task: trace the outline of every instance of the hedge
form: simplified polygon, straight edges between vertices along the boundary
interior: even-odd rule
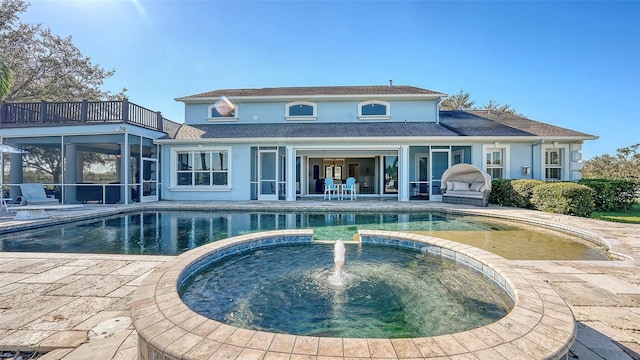
[[[581,179],[578,183],[589,187],[594,190],[594,202],[596,211],[608,211],[631,210],[636,200],[637,194],[640,189],[640,183],[629,180],[603,179]]]
[[[594,190],[587,186],[571,182],[552,182],[539,185],[534,187],[531,199],[531,203],[535,206],[535,209],[547,212],[578,216],[587,217],[594,211]]]
[[[518,179],[516,180],[512,180],[511,183],[514,193],[514,198],[515,202],[514,206],[530,209],[535,209],[534,205],[530,201],[535,187],[546,183],[545,181],[532,179]]]
[[[491,191],[489,197],[489,202],[495,204],[513,207],[516,203],[516,195],[512,185],[511,180],[502,178],[496,178],[492,180],[491,187]]]

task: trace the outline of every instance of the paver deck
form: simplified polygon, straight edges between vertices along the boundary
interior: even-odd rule
[[[119,255],[19,253],[0,252],[0,350],[38,350],[48,353],[40,359],[97,359],[137,360],[137,334],[130,324],[119,325],[115,320],[130,318],[130,298],[149,272],[175,257]],[[577,340],[571,348],[570,357],[583,359],[640,359],[640,225],[623,224],[537,212],[528,210],[491,206],[487,208],[436,203],[360,200],[345,202],[299,201],[293,202],[164,202],[128,205],[89,205],[79,210],[51,211],[49,219],[20,221],[0,215],[0,229],[15,229],[36,224],[57,222],[65,219],[160,206],[168,209],[191,208],[230,210],[254,209],[277,210],[315,209],[320,210],[424,210],[444,208],[532,222],[545,222],[560,227],[574,227],[597,235],[610,243],[613,252],[632,259],[621,261],[515,261],[518,265],[526,268],[552,287],[572,308],[578,327]],[[356,341],[344,343],[340,351],[331,344],[321,341],[317,344],[290,343],[291,337],[283,334],[263,339],[248,338],[247,342],[258,341],[268,347],[262,352],[255,350],[255,344],[221,345],[215,341],[193,350],[202,353],[228,354],[230,359],[262,359],[267,350],[315,347],[318,351],[317,360],[348,357],[383,358],[391,346],[410,354],[415,350],[411,344],[397,340],[377,342],[373,345]],[[183,320],[183,326],[207,334],[225,329],[205,329],[203,319],[192,317]],[[438,350],[437,344],[420,344],[422,349]],[[501,359],[497,354],[485,353],[487,359]],[[457,336],[451,335],[451,346],[455,346]]]

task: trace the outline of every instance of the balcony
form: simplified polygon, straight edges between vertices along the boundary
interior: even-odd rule
[[[116,101],[91,101],[67,102],[28,102],[2,103],[0,110],[0,128],[52,127],[72,125],[110,124],[129,124],[152,130],[166,133],[175,129],[179,124],[164,118],[161,113],[142,107],[125,99]]]

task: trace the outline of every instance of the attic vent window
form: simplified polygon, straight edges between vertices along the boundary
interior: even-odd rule
[[[358,104],[358,116],[360,120],[386,120],[390,119],[390,104],[386,102],[372,100],[374,101],[368,101]]]
[[[317,107],[315,103],[307,102],[294,102],[286,104],[285,108],[286,120],[315,120],[317,117]]]

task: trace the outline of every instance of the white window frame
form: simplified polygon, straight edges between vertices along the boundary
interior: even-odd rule
[[[217,101],[207,107],[207,120],[210,122],[224,122],[237,121],[238,119],[239,110],[239,106],[236,106],[234,110],[234,116],[227,116],[213,117],[211,116],[212,112],[212,110],[215,106]]]
[[[317,120],[317,104],[311,102],[303,101],[295,101],[297,102],[292,102],[285,104],[285,119],[288,120]],[[290,108],[297,105],[305,105],[313,107],[313,115],[297,116],[292,116],[289,114]]]
[[[171,167],[170,165],[171,175],[170,186],[169,190],[174,191],[230,191],[232,188],[232,152],[230,147],[199,147],[188,147],[172,148],[171,151]],[[219,152],[227,151],[227,185],[178,185],[178,155],[183,153],[210,152],[210,151]]]
[[[360,102],[358,105],[358,116],[359,120],[388,120],[391,118],[391,114],[390,103],[384,101],[374,100],[367,100],[369,101]],[[386,108],[386,115],[362,115],[362,108],[368,105],[384,105]]]
[[[489,151],[502,150],[503,162],[502,166],[503,172],[503,179],[511,179],[510,162],[510,144],[493,144],[483,144],[482,155],[482,167],[483,171],[489,174],[488,170],[489,168],[486,163],[486,156]]]
[[[570,179],[569,174],[569,167],[570,163],[569,154],[570,152],[568,144],[543,144],[541,148],[541,167],[542,171],[541,176],[542,180],[551,181],[566,181]],[[555,168],[560,168],[560,179],[547,179],[546,174],[547,167],[546,160],[546,155],[547,151],[551,151],[553,150],[560,151],[560,156],[559,158],[561,162],[560,166]]]

